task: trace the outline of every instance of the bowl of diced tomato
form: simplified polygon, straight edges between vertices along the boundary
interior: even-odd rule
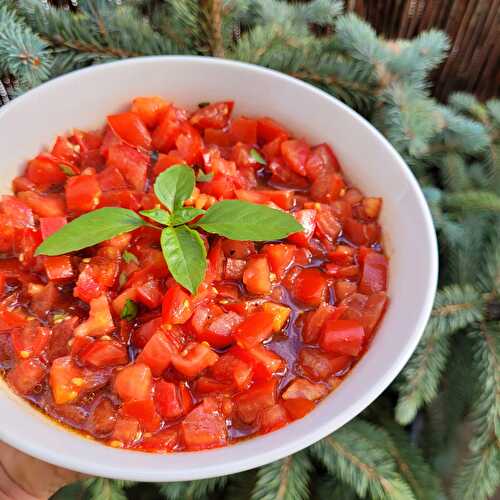
[[[99,476],[145,481],[191,480],[233,473],[267,464],[315,443],[354,418],[391,383],[415,349],[431,311],[437,279],[437,244],[429,210],[412,172],[382,135],[354,111],[319,89],[278,72],[232,61],[197,57],[151,57],[122,61],[84,69],[51,81],[18,98],[0,111],[0,149],[2,156],[0,187],[0,439],[25,452],[57,465]]]

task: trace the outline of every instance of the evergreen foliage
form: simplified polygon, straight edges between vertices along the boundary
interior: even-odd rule
[[[198,54],[232,58],[273,68],[309,82],[334,95],[367,117],[393,144],[413,170],[422,185],[434,219],[440,243],[440,286],[433,313],[420,344],[396,383],[360,417],[304,451],[258,469],[226,477],[181,483],[167,483],[149,487],[97,478],[64,489],[54,498],[81,498],[119,500],[124,498],[211,499],[325,499],[352,500],[360,498],[407,500],[485,500],[494,496],[500,483],[500,361],[500,100],[482,103],[464,92],[451,95],[446,106],[431,97],[428,76],[443,60],[450,45],[442,32],[431,30],[412,40],[384,40],[367,24],[352,14],[342,15],[342,2],[328,0],[294,3],[275,0],[80,0],[74,10],[51,7],[40,0],[0,0],[0,74],[13,80],[18,94],[58,75],[84,66],[128,57],[153,54]]]

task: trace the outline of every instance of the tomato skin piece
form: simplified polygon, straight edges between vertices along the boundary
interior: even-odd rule
[[[47,276],[48,279],[52,281],[65,281],[70,280],[74,277],[74,273],[73,268],[71,263],[71,259],[69,255],[62,255],[58,256],[44,256],[44,265]]]
[[[179,437],[177,429],[170,428],[159,432],[150,437],[145,438],[140,444],[139,448],[145,451],[159,453],[168,453],[174,451],[178,445],[178,441]]]
[[[325,323],[320,340],[320,345],[323,350],[340,355],[358,356],[361,352],[363,348],[365,333],[362,325],[358,321],[352,320],[330,320]]]
[[[154,377],[159,377],[165,369],[170,365],[172,353],[175,353],[175,348],[170,340],[164,332],[160,329],[150,338],[137,358],[137,363],[143,363],[149,366]]]
[[[34,228],[35,226],[34,218],[32,210],[24,203],[15,196],[4,195],[0,197],[0,212],[6,216],[6,226],[22,229],[27,228]]]
[[[148,96],[146,97],[138,97],[133,99],[132,103],[131,112],[137,114],[145,126],[151,129],[156,126],[161,119],[166,113],[166,112],[171,105],[161,97],[157,96]]]
[[[297,398],[295,399],[288,399],[283,401],[283,405],[291,419],[296,420],[302,418],[307,414],[314,409],[316,405],[313,401],[308,400],[304,398]]]
[[[181,286],[176,283],[169,288],[164,297],[162,308],[162,314],[163,322],[167,324],[182,324],[187,322],[191,316],[193,311],[191,297]]]
[[[227,443],[228,438],[226,425],[224,416],[220,410],[216,400],[212,398],[205,398],[202,403],[197,406],[185,417],[180,426],[182,440],[188,450],[200,450],[223,446]]]
[[[386,283],[387,279],[387,273],[388,263],[386,258],[384,255],[377,252],[369,252],[364,259],[362,269],[361,278],[359,284],[359,291],[364,294],[369,295],[379,292],[385,291],[387,287]]]
[[[246,287],[249,293],[260,295],[266,295],[270,293],[272,286],[268,261],[266,255],[258,255],[253,257],[248,261],[244,271],[242,280]]]
[[[323,273],[317,268],[309,268],[300,270],[293,284],[293,287],[290,291],[296,301],[311,306],[317,306],[324,301],[328,288],[327,281]]]
[[[292,399],[306,399],[312,401],[316,401],[322,398],[328,394],[328,388],[324,385],[317,383],[313,383],[304,378],[296,378],[286,387],[281,396],[283,400]]]
[[[187,377],[191,378],[197,375],[206,368],[216,363],[218,359],[218,355],[210,349],[206,343],[195,343],[186,347],[183,352],[179,354],[175,353],[172,354],[172,363],[175,369]]]
[[[223,102],[218,102],[212,103],[194,112],[190,119],[190,123],[196,127],[203,128],[222,129],[227,125],[234,105],[234,101],[227,101]]]
[[[115,326],[110,312],[109,305],[106,295],[101,295],[101,296],[90,301],[90,307],[89,318],[78,326],[75,330],[75,336],[88,336],[97,337],[105,335],[111,332],[115,329]]]
[[[61,217],[40,217],[40,226],[42,237],[45,241],[46,238],[60,229],[67,223],[67,218],[63,216]]]
[[[139,422],[143,430],[147,432],[156,432],[160,427],[161,423],[161,419],[156,409],[155,403],[151,398],[143,400],[130,400],[125,402],[122,407],[122,412],[123,416],[131,418],[136,418]]]
[[[257,121],[255,120],[244,117],[240,117],[232,121],[231,129],[231,133],[237,142],[241,142],[247,144],[253,145],[257,143]]]
[[[107,120],[109,125],[116,135],[121,138],[124,142],[147,150],[151,148],[151,136],[145,125],[137,114],[130,112],[122,113],[108,116]]]
[[[33,359],[29,359],[23,360],[17,363],[12,370],[9,371],[7,378],[8,383],[20,394],[25,395],[31,393],[35,387],[43,381],[47,373],[47,367],[39,360],[35,358]]]
[[[43,195],[36,192],[28,191],[17,192],[17,195],[22,201],[32,209],[34,213],[41,217],[57,217],[66,215],[65,204],[64,200],[61,195]]]
[[[260,311],[250,314],[239,326],[234,335],[239,345],[246,349],[250,349],[271,336],[273,331],[274,315],[268,312]]]
[[[92,211],[98,206],[101,193],[99,184],[95,175],[81,175],[68,178],[65,190],[66,203],[68,210],[80,213]]]
[[[276,399],[277,379],[271,379],[271,380],[254,385],[248,390],[235,397],[236,412],[240,420],[246,424],[250,424],[255,421],[259,413],[263,410],[272,406],[276,403]]]
[[[281,152],[286,163],[291,170],[302,176],[306,176],[307,174],[305,166],[310,153],[309,147],[305,141],[292,139],[285,141],[281,144]]]
[[[153,385],[152,378],[152,374],[150,368],[145,364],[137,362],[126,367],[117,373],[114,383],[114,390],[124,402],[135,400],[140,401],[146,400],[151,398]]]
[[[149,160],[148,156],[125,144],[117,144],[109,147],[108,155],[106,165],[111,168],[115,168],[120,171],[124,178],[131,187],[138,191],[144,191],[145,187]]]
[[[317,214],[316,210],[312,209],[304,209],[296,211],[293,215],[299,223],[303,226],[304,230],[300,232],[292,234],[287,238],[290,242],[300,246],[307,246],[311,238],[314,233],[316,226],[316,218]]]
[[[269,142],[281,136],[287,139],[289,135],[286,129],[276,121],[269,117],[263,117],[257,120],[257,132],[259,141],[265,142]]]
[[[108,366],[123,365],[128,363],[128,353],[126,347],[122,344],[114,340],[96,340],[78,354],[79,359],[87,365],[98,368]]]
[[[175,419],[184,414],[184,409],[180,397],[179,390],[176,384],[162,380],[159,380],[155,386],[155,399],[158,410],[161,416],[165,419]]]
[[[38,186],[45,186],[53,184],[60,184],[66,181],[66,175],[62,170],[58,163],[64,163],[51,155],[45,154],[40,154],[28,163],[26,177]]]

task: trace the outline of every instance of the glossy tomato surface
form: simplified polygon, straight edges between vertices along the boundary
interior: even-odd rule
[[[103,118],[102,131],[75,131],[70,135],[57,137],[52,148],[28,161],[23,175],[13,180],[13,195],[0,197],[0,370],[13,390],[53,418],[110,446],[160,453],[221,447],[255,435],[272,432],[307,414],[340,383],[368,348],[387,306],[388,260],[383,251],[378,217],[383,207],[382,198],[366,197],[348,181],[334,152],[328,144],[309,144],[269,116],[233,116],[234,101],[212,102],[188,111],[158,96],[137,96],[128,111]],[[223,199],[238,199],[289,212],[304,229],[278,242],[235,241],[200,231],[207,247],[208,269],[204,280],[194,295],[173,280],[162,255],[159,229],[144,227],[83,250],[59,256],[34,256],[38,245],[76,217],[102,207],[124,207],[138,212],[160,206],[152,188],[157,175],[178,163],[190,166],[203,176],[185,205],[205,209]]]

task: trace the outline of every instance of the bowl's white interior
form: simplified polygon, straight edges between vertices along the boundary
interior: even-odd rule
[[[390,262],[390,307],[370,349],[343,384],[308,416],[276,432],[228,447],[211,451],[162,455],[116,450],[62,429],[28,406],[3,385],[0,390],[0,438],[26,452],[56,464],[91,474],[118,478],[157,481],[193,479],[231,473],[261,465],[306,447],[351,420],[382,392],[402,368],[417,344],[431,309],[437,277],[437,256],[435,234],[425,201],[411,172],[394,150],[377,131],[350,109],[315,88],[275,72],[244,64],[207,58],[181,57],[155,57],[124,61],[83,70],[52,81],[17,99],[0,112],[0,193],[9,193],[11,179],[21,171],[27,159],[51,145],[56,135],[74,128],[90,129],[102,127],[106,115],[123,109],[133,97],[141,95],[161,95],[179,104],[192,108],[199,102],[234,98],[236,114],[269,115],[283,123],[298,136],[304,136],[310,143],[327,142],[332,145],[349,179],[367,194],[384,197],[381,221]]]

